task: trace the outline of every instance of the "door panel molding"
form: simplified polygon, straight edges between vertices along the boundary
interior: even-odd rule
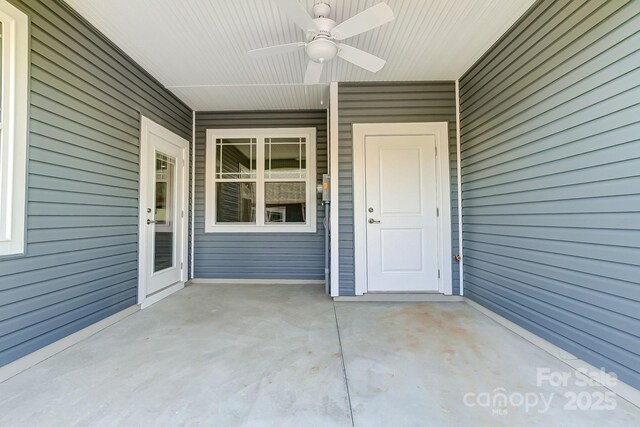
[[[437,219],[438,261],[438,268],[440,272],[438,283],[439,292],[446,295],[452,295],[451,240],[451,215],[448,122],[424,122],[420,123],[389,123],[353,124],[353,162],[354,180],[353,184],[354,202],[354,241],[355,263],[355,295],[364,295],[367,291],[367,241],[366,180],[365,174],[366,166],[366,136],[390,136],[397,135],[422,136],[433,135],[436,139],[437,154],[436,159],[436,174],[438,178],[437,193],[437,205],[439,212]]]
[[[182,288],[187,279],[188,224],[189,142],[160,125],[141,115],[140,125],[141,133],[140,141],[139,216],[138,284],[138,303],[143,308]],[[156,150],[176,157],[176,205],[174,215],[176,223],[176,237],[174,268],[163,270],[153,273],[153,249],[150,244],[154,239],[149,237],[154,234],[154,227],[147,223],[150,218],[147,208],[156,201],[151,201],[154,196],[156,165]],[[160,287],[154,286],[150,282],[154,277],[158,279],[169,274],[172,282]],[[177,275],[172,273],[175,268],[179,269]],[[152,218],[155,222],[155,213]]]

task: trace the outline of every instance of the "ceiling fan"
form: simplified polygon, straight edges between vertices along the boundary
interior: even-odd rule
[[[304,78],[304,84],[315,84],[319,83],[324,63],[331,60],[337,56],[357,66],[374,73],[382,69],[386,61],[371,54],[343,43],[338,42],[376,28],[389,22],[395,18],[392,9],[384,2],[379,3],[354,16],[339,24],[329,18],[331,8],[329,4],[321,0],[312,7],[315,18],[312,19],[303,6],[296,0],[274,0],[286,15],[306,32],[307,41],[286,44],[251,50],[247,52],[252,56],[256,57],[295,51],[303,47],[309,59]]]

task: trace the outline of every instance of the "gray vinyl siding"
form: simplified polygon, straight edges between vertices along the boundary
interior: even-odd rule
[[[26,254],[0,258],[0,365],[4,365],[136,303],[137,289],[137,257],[139,117],[141,113],[182,136],[190,139],[191,127],[190,110],[61,1],[11,1],[30,16],[31,51]]]
[[[341,83],[338,87],[339,133],[339,213],[339,281],[340,295],[355,295],[354,271],[353,150],[353,142],[352,127],[354,123],[440,122],[449,122],[451,194],[452,255],[458,253],[457,168],[455,86],[454,82],[379,83]],[[453,289],[454,294],[459,294],[459,264],[452,259]]]
[[[288,110],[286,111],[258,111],[200,112],[196,113],[195,176],[195,239],[194,278],[232,279],[292,279],[315,280],[324,279],[324,212],[319,199],[317,205],[317,233],[205,233],[205,175],[206,129],[243,128],[315,127],[317,150],[316,156],[318,181],[327,170],[327,110]]]
[[[523,18],[461,78],[463,229],[465,295],[594,365],[614,372],[625,382],[640,388],[640,1],[550,1],[537,1]]]

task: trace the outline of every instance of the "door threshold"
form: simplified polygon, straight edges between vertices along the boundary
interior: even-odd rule
[[[384,293],[369,293],[359,296],[339,296],[332,298],[337,302],[463,302],[464,300],[463,296],[453,295],[445,295],[438,293],[392,293],[386,292]]]
[[[148,307],[185,287],[185,282],[180,281],[163,289],[145,297],[139,304],[141,309],[144,309]]]

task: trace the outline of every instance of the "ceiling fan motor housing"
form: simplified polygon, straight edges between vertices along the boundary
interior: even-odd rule
[[[313,19],[316,29],[307,33],[308,42],[316,38],[324,36],[326,38],[331,38],[333,37],[331,33],[332,29],[337,25],[335,21],[329,18],[320,17]]]

